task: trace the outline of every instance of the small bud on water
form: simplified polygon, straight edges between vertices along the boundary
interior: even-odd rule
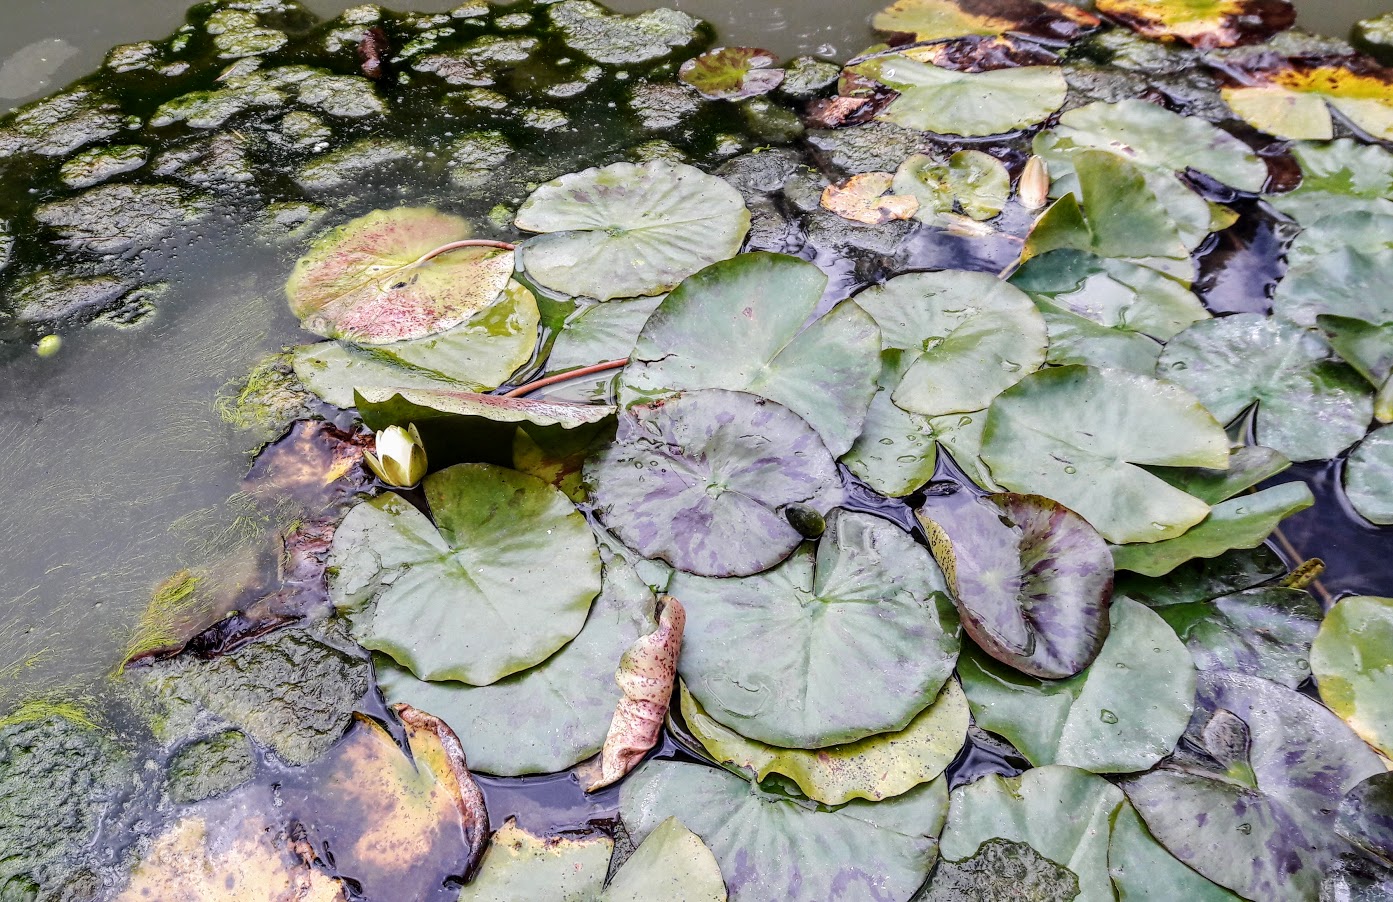
[[[1018,183],[1018,192],[1021,203],[1026,209],[1035,210],[1044,207],[1048,201],[1050,180],[1047,164],[1043,158],[1033,154],[1028,160]]]

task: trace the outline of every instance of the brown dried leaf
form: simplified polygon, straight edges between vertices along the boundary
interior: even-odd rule
[[[894,220],[906,220],[912,218],[919,208],[919,201],[911,195],[886,195],[893,181],[893,173],[872,172],[853,176],[839,185],[829,185],[822,193],[821,204],[824,208],[848,220],[874,225],[882,224]]]
[[[1210,49],[1262,42],[1273,34],[1294,25],[1297,13],[1289,0],[1096,0],[1097,11],[1147,37],[1165,40],[1179,40],[1199,49]]]

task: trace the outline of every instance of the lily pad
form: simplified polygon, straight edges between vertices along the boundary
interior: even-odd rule
[[[547,899],[556,902],[594,902],[601,893],[613,850],[613,839],[598,833],[586,835],[538,836],[520,827],[510,818],[492,837],[478,874],[460,890],[459,902],[515,902],[526,899]]]
[[[1393,319],[1376,325],[1349,317],[1321,314],[1317,316],[1317,324],[1337,353],[1380,391],[1375,400],[1375,418],[1384,423],[1393,421],[1393,413],[1386,399],[1390,378],[1393,374]]]
[[[1081,7],[1065,2],[1037,2],[1030,0],[982,3],[975,0],[897,0],[892,5],[876,14],[871,23],[877,31],[912,34],[916,41],[930,41],[974,35],[993,36],[1010,33],[1047,43],[1067,44],[1099,24],[1099,19]]]
[[[944,569],[966,631],[989,655],[1023,672],[1050,679],[1069,677],[1085,669],[1098,653],[1108,633],[1107,613],[1114,569],[1104,541],[1083,518],[1050,499],[1032,495],[995,494],[979,498],[966,491],[946,496],[930,496],[916,515],[927,533],[936,559]]]
[[[1257,129],[1280,138],[1326,140],[1333,136],[1332,106],[1357,127],[1377,140],[1393,140],[1393,100],[1390,96],[1393,80],[1390,70],[1366,65],[1358,57],[1327,60],[1273,57],[1262,57],[1258,65],[1226,69],[1237,76],[1238,84],[1223,88],[1222,97],[1235,114]]]
[[[912,362],[893,391],[892,400],[898,407],[928,416],[982,410],[998,394],[1044,364],[1047,339],[1044,321],[1026,294],[986,273],[944,271],[901,275],[857,295],[856,302],[877,321],[885,348],[905,350]]]
[[[775,89],[783,82],[785,74],[782,69],[773,68],[777,58],[770,51],[745,47],[719,47],[705,52],[683,63],[679,70],[679,79],[708,99],[738,100],[765,94]]]
[[[328,563],[330,595],[335,605],[351,615],[355,637],[367,648],[384,652],[424,680],[458,680],[482,687],[544,661],[579,633],[600,586],[600,562],[591,530],[563,493],[534,477],[486,464],[460,464],[429,475],[423,489],[439,527],[397,494],[385,494],[354,507],[336,532]]]
[[[1208,49],[1260,42],[1295,23],[1296,11],[1288,0],[1098,0],[1096,7],[1098,12],[1131,28],[1146,37],[1164,40],[1179,40],[1199,49]]]
[[[1356,786],[1341,801],[1335,826],[1336,832],[1384,864],[1393,864],[1393,773],[1375,774]]]
[[[1320,315],[1335,314],[1374,324],[1393,323],[1393,303],[1382,289],[1393,276],[1393,241],[1388,237],[1393,226],[1393,214],[1354,210],[1324,215],[1310,222],[1288,250],[1289,268],[1273,295],[1273,311],[1277,316],[1307,327],[1317,324]]]
[[[679,671],[688,689],[711,717],[745,737],[785,748],[815,749],[903,729],[936,698],[951,674],[958,650],[958,624],[947,599],[942,577],[929,554],[898,526],[868,514],[836,510],[815,550],[810,542],[774,570],[741,579],[717,579],[675,574],[667,590],[684,600],[690,614]],[[875,692],[863,691],[870,680],[878,687]]]
[[[934,475],[937,459],[937,448],[930,418],[901,409],[891,399],[891,393],[913,359],[904,354],[892,351],[883,355],[881,387],[872,398],[860,436],[841,459],[850,471],[880,493],[892,497],[908,495],[928,482]]]
[[[726,902],[727,894],[719,867],[710,849],[675,817],[670,817],[653,830],[622,867],[601,895],[598,902],[653,902],[658,899],[667,902]]]
[[[1152,375],[1162,347],[1161,343],[1142,334],[1100,325],[1093,320],[1042,299],[1036,299],[1036,305],[1045,321],[1049,338],[1047,362],[1056,366],[1075,365],[1120,369],[1144,375]]]
[[[547,373],[556,373],[629,356],[645,323],[666,296],[661,296],[583,305],[568,317],[553,344],[546,362]]]
[[[601,422],[615,413],[615,408],[608,405],[595,405],[431,389],[370,388],[356,393],[355,402],[365,425],[376,431],[395,425],[403,426],[435,419],[487,420],[500,423],[527,423],[541,427],[558,427],[568,430]]]
[[[852,176],[843,183],[829,185],[823,190],[820,201],[822,207],[845,219],[869,225],[880,225],[893,221],[910,219],[919,211],[919,201],[910,194],[885,194],[892,188],[893,176],[885,172],[868,172]]]
[[[919,202],[916,218],[930,223],[960,207],[963,214],[979,221],[989,220],[1000,214],[1010,196],[1011,184],[1009,173],[1000,161],[981,151],[969,149],[956,151],[945,163],[928,154],[915,154],[906,159],[896,171],[892,184],[894,194],[914,196]]]
[[[468,237],[471,230],[466,220],[427,208],[401,208],[371,213],[334,230],[319,239],[297,263],[285,289],[292,310],[309,332],[364,344],[382,344],[425,337],[456,327],[495,301],[505,289],[514,269],[513,253],[490,247],[467,247],[433,255],[437,249]]]
[[[852,67],[848,70],[876,81],[900,92],[898,97],[876,117],[881,120],[933,133],[971,137],[1002,134],[1037,125],[1059,109],[1065,99],[1068,87],[1059,66],[1025,66],[978,72],[956,71],[912,59],[901,53],[875,57]]]
[[[1037,493],[1056,500],[1081,515],[1110,542],[1153,542],[1178,536],[1204,519],[1210,510],[1207,504],[1166,484],[1137,465],[1223,468],[1228,465],[1228,439],[1221,427],[1191,394],[1174,385],[1124,371],[1071,366],[1038,371],[997,397],[989,410],[981,453],[995,480],[1012,491]]]
[[[774,773],[791,779],[807,797],[828,805],[839,805],[856,798],[879,800],[899,795],[942,774],[963,747],[969,723],[968,701],[955,680],[949,679],[933,704],[918,713],[904,730],[871,736],[853,743],[812,750],[779,748],[744,737],[710,717],[683,686],[680,690],[680,707],[685,726],[715,760],[735,770],[749,772],[761,783]]]
[[[1354,596],[1340,600],[1328,613],[1312,646],[1310,662],[1323,701],[1363,738],[1387,756],[1393,749],[1393,643],[1393,599],[1365,596]]]
[[[825,512],[840,497],[840,479],[835,462],[810,426],[782,406],[745,393],[708,388],[629,408],[620,413],[616,442],[588,461],[583,476],[592,487],[596,515],[626,544],[647,558],[659,558],[682,570],[708,576],[744,576],[767,569],[787,557],[803,539],[783,513],[791,505],[809,505]]]
[[[740,193],[723,180],[688,165],[662,160],[642,164],[620,163],[570,174],[539,187],[518,210],[514,223],[519,229],[546,234],[526,241],[521,252],[521,264],[531,278],[543,286],[572,295],[592,297],[601,300],[656,294],[673,289],[685,278],[712,263],[731,257],[741,248],[751,220]]]
[[[580,502],[588,498],[588,490],[583,484],[581,474],[586,459],[602,445],[608,445],[614,434],[614,423],[603,421],[592,426],[582,426],[570,430],[521,426],[513,433],[512,456],[512,468],[537,477],[561,490],[574,501]]]
[[[1278,554],[1265,544],[1250,550],[1231,551],[1211,560],[1196,559],[1182,565],[1162,578],[1150,578],[1127,572],[1118,572],[1115,584],[1115,595],[1125,595],[1157,609],[1168,605],[1210,601],[1222,596],[1274,582],[1287,575],[1288,569]]]
[[[1139,900],[1183,900],[1187,902],[1243,902],[1239,897],[1206,879],[1173,856],[1151,836],[1135,809],[1128,803],[1120,809],[1114,820],[1108,855],[1109,870],[1120,902],[1135,902]]]
[[[673,291],[649,318],[640,335],[621,381],[621,403],[660,397],[674,391],[713,388],[752,393],[783,405],[812,425],[834,456],[848,451],[860,431],[879,371],[880,336],[872,318],[859,305],[845,300],[809,324],[826,286],[826,276],[814,265],[790,256],[758,252],[708,267]]]
[[[1192,715],[1197,672],[1188,652],[1164,620],[1141,603],[1122,598],[1114,600],[1110,610],[1111,627],[1099,654],[1083,672],[1063,681],[1037,679],[1016,673],[976,651],[968,650],[960,660],[959,671],[977,726],[1005,737],[1034,765],[1064,764],[1100,774],[1144,771],[1172,752]]]
[[[1288,469],[1291,464],[1286,457],[1269,448],[1253,445],[1242,445],[1231,450],[1227,469],[1181,468],[1151,467],[1149,471],[1159,476],[1171,485],[1212,505],[1225,501]]]
[[[1156,373],[1194,392],[1211,412],[1224,423],[1232,420],[1256,402],[1256,440],[1296,461],[1331,458],[1362,437],[1372,417],[1372,396],[1366,383],[1354,370],[1335,359],[1321,335],[1259,314],[1239,314],[1195,324],[1171,341],[1161,355]]]
[[[1292,152],[1302,171],[1302,182],[1291,192],[1268,196],[1269,203],[1301,222],[1312,221],[1330,213],[1332,195],[1340,199],[1336,202],[1341,209],[1363,209],[1373,212],[1393,212],[1393,155],[1379,145],[1366,144],[1347,138],[1326,142],[1303,142],[1292,146]]]
[[[1236,674],[1200,673],[1197,708],[1185,740],[1208,756],[1194,755],[1126,781],[1124,788],[1149,830],[1172,854],[1206,877],[1246,898],[1294,902],[1316,898],[1322,876],[1349,847],[1333,830],[1336,809],[1341,798],[1360,781],[1384,770],[1378,758],[1336,716],[1308,697],[1264,680]]]
[[[908,899],[932,869],[947,806],[945,782],[938,780],[877,804],[859,799],[828,809],[764,792],[747,781],[718,768],[655,759],[646,763],[622,786],[620,814],[632,837],[643,840],[669,817],[677,816],[706,843],[721,867],[732,902],[768,902],[771,898],[791,902],[858,902],[867,898]]]
[[[1348,458],[1344,472],[1344,485],[1346,496],[1357,512],[1367,520],[1378,525],[1393,525],[1393,426],[1385,426],[1369,434]]]

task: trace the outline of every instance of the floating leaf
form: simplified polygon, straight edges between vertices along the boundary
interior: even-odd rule
[[[726,889],[714,855],[701,839],[681,824],[676,817],[670,817],[653,830],[618,872],[600,897],[600,902],[727,902]]]
[[[878,31],[912,34],[916,41],[930,41],[974,35],[993,36],[1010,33],[1049,43],[1068,43],[1099,24],[1098,18],[1082,8],[1067,2],[1024,0],[983,3],[972,0],[897,0],[891,6],[876,14],[871,24]]]
[[[558,902],[593,902],[601,893],[613,850],[614,840],[601,834],[543,837],[519,827],[511,817],[492,837],[479,872],[470,883],[461,888],[458,902],[517,902],[530,899],[546,899]]]
[[[1333,136],[1333,123],[1328,105],[1338,111],[1358,128],[1378,140],[1393,140],[1393,71],[1367,65],[1358,58],[1337,58],[1329,61],[1295,58],[1263,57],[1258,65],[1246,67],[1226,67],[1225,71],[1236,76],[1239,83],[1222,89],[1222,96],[1234,113],[1255,128],[1279,138],[1327,140]]]
[[[329,559],[330,593],[335,605],[351,614],[354,634],[364,647],[386,653],[422,679],[453,679],[483,686],[546,660],[579,632],[600,586],[600,563],[593,536],[581,515],[561,492],[536,478],[487,464],[461,464],[429,475],[423,487],[439,529],[406,500],[387,493],[355,507],[336,531]]]
[[[777,58],[770,51],[744,47],[720,47],[705,52],[683,63],[678,74],[680,80],[708,99],[738,100],[765,94],[775,89],[783,82],[785,75],[783,69],[773,68]]]
[[[1098,0],[1096,7],[1098,12],[1131,28],[1146,37],[1164,40],[1177,39],[1199,49],[1208,49],[1260,42],[1272,35],[1289,27],[1295,22],[1296,12],[1288,0]]]
[[[1378,525],[1393,525],[1393,426],[1385,426],[1369,434],[1349,456],[1344,471],[1344,485],[1346,496],[1357,512],[1367,520]]]
[[[960,658],[959,671],[977,725],[1005,737],[1035,766],[1062,764],[1098,773],[1144,771],[1172,752],[1192,714],[1196,675],[1190,655],[1166,623],[1143,604],[1124,598],[1115,600],[1110,609],[1111,627],[1098,655],[1086,669],[1065,681],[1043,680],[1021,675],[971,649]]]
[[[297,263],[285,289],[292,310],[310,332],[363,344],[382,344],[425,337],[456,327],[494,302],[507,284],[514,268],[513,253],[493,247],[465,247],[438,254],[436,249],[468,237],[470,230],[467,221],[424,207],[373,212],[323,235]]]
[[[1288,249],[1289,268],[1273,295],[1273,311],[1278,316],[1307,327],[1315,325],[1322,314],[1336,314],[1374,324],[1393,323],[1393,303],[1382,289],[1393,276],[1393,241],[1388,237],[1393,226],[1393,214],[1356,210],[1322,215],[1310,222]]]
[[[997,397],[989,410],[981,453],[995,480],[1013,491],[1037,493],[1056,500],[1082,515],[1110,542],[1154,542],[1180,535],[1208,515],[1209,505],[1170,486],[1136,465],[1224,468],[1228,463],[1228,440],[1222,428],[1192,395],[1174,385],[1123,371],[1071,366],[1038,371]]]
[[[1337,833],[1385,864],[1393,864],[1393,774],[1381,773],[1370,777],[1351,789],[1340,803],[1335,828]]]
[[[955,71],[915,60],[899,53],[876,57],[849,68],[852,73],[863,75],[900,92],[898,97],[875,118],[932,133],[972,137],[1002,134],[1038,124],[1060,108],[1067,93],[1067,85],[1059,66],[1025,66],[978,72]]]
[[[996,217],[1005,206],[1010,195],[1011,183],[1009,173],[999,160],[981,151],[968,149],[957,151],[944,163],[927,154],[915,154],[906,159],[896,171],[892,184],[894,194],[913,196],[920,203],[915,217],[925,222],[934,222],[943,214],[953,213],[956,206],[960,206],[963,213],[975,220],[984,221]]]
[[[960,902],[964,900],[990,900],[1017,897],[1046,902],[1066,902],[1077,898],[1080,890],[1078,877],[1066,867],[1046,858],[1028,844],[993,837],[980,844],[974,854],[959,861],[943,860],[935,870],[923,902]]]
[[[1219,597],[1272,582],[1286,575],[1289,569],[1272,549],[1264,545],[1251,550],[1232,551],[1211,560],[1197,559],[1181,565],[1163,578],[1150,578],[1127,572],[1118,572],[1115,584],[1115,595],[1125,595],[1157,609],[1169,605],[1211,601]]]
[[[583,426],[567,430],[521,427],[514,432],[512,450],[512,469],[535,476],[563,491],[572,501],[581,502],[589,496],[582,482],[581,473],[586,459],[601,446],[609,444],[614,434],[614,422],[602,422],[591,426]]]
[[[1212,505],[1222,502],[1286,470],[1291,465],[1289,460],[1274,450],[1260,446],[1245,445],[1230,450],[1228,469],[1179,468],[1152,467],[1150,472],[1159,476],[1169,484]]]
[[[1393,320],[1376,325],[1349,317],[1321,314],[1317,316],[1317,324],[1337,353],[1380,391],[1375,400],[1375,417],[1382,423],[1393,421],[1393,412],[1387,399],[1388,387],[1393,371]]]
[[[434,389],[416,389],[370,388],[355,394],[355,402],[365,425],[374,430],[381,430],[390,425],[402,425],[436,419],[481,419],[503,423],[528,423],[542,427],[557,426],[568,430],[601,422],[615,413],[615,408],[608,405],[592,405]]]
[[[556,373],[629,356],[644,324],[665,297],[661,296],[583,305],[569,316],[553,344],[546,362],[547,373]]]
[[[855,742],[812,750],[782,748],[748,739],[711,718],[683,686],[680,691],[681,713],[688,729],[716,761],[741,771],[748,771],[761,783],[774,773],[791,779],[808,798],[830,805],[839,805],[856,798],[879,800],[902,794],[941,775],[963,747],[969,723],[968,701],[955,680],[948,679],[936,700],[921,712],[902,731],[875,735]]]
[[[716,388],[753,393],[783,405],[815,428],[834,457],[847,451],[859,433],[878,373],[879,333],[872,318],[854,302],[842,302],[809,324],[828,280],[816,266],[791,256],[751,252],[705,269],[672,292],[645,323],[621,382],[621,402],[652,398],[679,390]]]
[[[854,175],[841,184],[829,185],[821,194],[821,206],[845,219],[871,225],[878,225],[893,221],[910,219],[919,211],[920,202],[910,194],[886,194],[892,187],[893,176],[889,173],[871,172]]]
[[[809,543],[773,570],[737,580],[674,575],[668,591],[687,599],[689,622],[680,672],[689,690],[712,717],[747,738],[787,748],[817,748],[902,729],[935,698],[951,673],[958,648],[957,623],[948,604],[942,578],[930,555],[900,528],[869,514],[836,511],[828,518],[826,530],[815,550]],[[880,688],[874,694],[861,691],[867,679],[875,679]]]
[[[1367,385],[1350,367],[1336,360],[1319,334],[1257,314],[1240,314],[1194,324],[1170,342],[1158,361],[1157,373],[1194,392],[1217,418],[1228,423],[1256,402],[1256,440],[1296,461],[1331,458],[1362,437],[1372,415],[1372,402]]]
[[[1047,498],[1030,495],[996,494],[980,498],[965,491],[946,496],[930,496],[917,514],[938,562],[943,568],[967,633],[992,656],[1026,673],[1047,678],[1070,677],[1086,667],[1098,653],[1108,633],[1107,611],[1114,569],[1104,541],[1083,518]]]
[[[915,361],[908,355],[892,351],[882,355],[881,387],[872,398],[861,434],[851,448],[841,459],[850,471],[880,493],[892,497],[908,495],[929,481],[936,470],[937,449],[930,418],[903,410],[892,402],[891,394],[905,371]]]
[[[647,558],[659,558],[684,571],[713,576],[741,576],[767,569],[787,557],[803,539],[783,513],[789,505],[810,505],[825,512],[841,493],[835,462],[810,427],[786,408],[745,393],[708,388],[629,408],[620,413],[616,443],[593,457],[585,467],[585,478],[592,486],[596,515],[625,543]]]
[[[892,400],[901,408],[929,416],[975,411],[985,407],[997,395],[1043,364],[1047,339],[1043,320],[1026,294],[985,273],[944,271],[897,276],[856,296],[856,300],[879,324],[884,348],[905,350],[912,362],[893,391]]]
[[[1150,376],[1153,372],[1162,347],[1161,343],[1142,334],[1100,325],[1093,320],[1042,299],[1036,299],[1036,305],[1045,321],[1049,338],[1047,362],[1058,366],[1076,365],[1119,369]],[[1067,250],[1053,253],[1072,253]]]
[[[495,388],[530,359],[536,344],[540,316],[534,295],[520,284],[512,281],[498,302],[459,326],[435,336],[381,346],[358,346],[336,342],[325,342],[296,348],[292,359],[296,375],[314,393],[330,404],[345,408],[353,406],[355,389],[435,389],[473,392]]]
[[[1393,209],[1393,155],[1380,146],[1343,139],[1321,143],[1304,142],[1294,145],[1291,150],[1302,171],[1302,182],[1292,191],[1267,197],[1269,203],[1301,222],[1313,222],[1335,209],[1390,213]]]
[[[1151,833],[1175,856],[1211,880],[1247,898],[1291,902],[1316,898],[1321,878],[1348,847],[1332,830],[1338,801],[1361,780],[1384,770],[1378,759],[1337,717],[1306,696],[1263,680],[1237,674],[1200,673],[1197,708],[1185,740],[1207,753],[1208,759],[1196,755],[1126,781],[1124,788]]]
[[[1127,902],[1135,900],[1162,899],[1184,900],[1188,902],[1243,902],[1240,898],[1206,879],[1174,857],[1152,837],[1132,805],[1126,804],[1119,811],[1113,822],[1108,855],[1109,868],[1118,899]]]
[[[859,800],[825,810],[791,798],[767,794],[743,779],[718,768],[660,760],[647,761],[623,786],[620,813],[631,836],[641,841],[669,817],[678,816],[709,846],[721,868],[732,902],[849,902],[871,898],[908,899],[926,878],[934,862],[946,806],[946,789],[941,779],[878,803]]]
[[[656,161],[643,164],[619,163],[567,175],[539,187],[519,208],[514,223],[520,229],[547,234],[528,240],[521,249],[521,265],[535,282],[560,292],[604,300],[662,293],[711,263],[731,257],[740,249],[751,221],[740,194],[725,181],[682,163]]]
[[[1310,663],[1323,701],[1364,739],[1385,755],[1393,751],[1393,653],[1393,599],[1368,596],[1353,596],[1341,600],[1328,612],[1311,649]]]

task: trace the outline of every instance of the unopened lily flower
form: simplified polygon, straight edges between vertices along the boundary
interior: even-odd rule
[[[1026,209],[1034,210],[1045,206],[1048,201],[1050,179],[1046,161],[1038,155],[1032,155],[1028,160],[1018,183],[1018,191],[1021,203]]]
[[[413,422],[406,430],[394,424],[377,433],[375,443],[376,455],[371,452],[364,452],[365,461],[370,470],[384,482],[395,488],[410,488],[419,483],[426,473],[428,466],[426,452],[418,430]]]

